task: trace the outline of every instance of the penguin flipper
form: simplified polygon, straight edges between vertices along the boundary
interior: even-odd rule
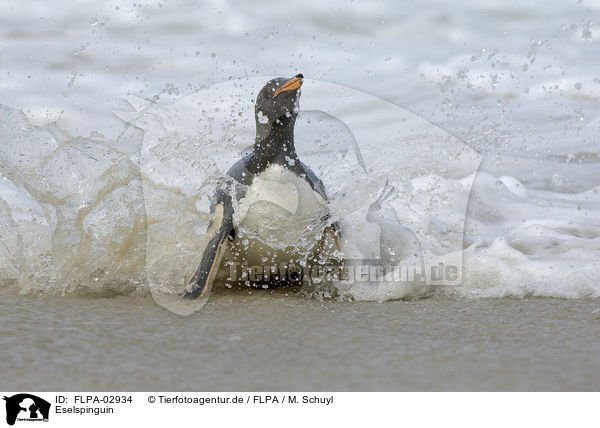
[[[233,229],[232,225],[233,221],[233,211],[230,197],[227,198],[215,206],[215,213],[221,217],[218,229],[207,245],[203,253],[200,264],[190,282],[191,289],[183,294],[185,299],[194,299],[208,295],[211,289],[223,256],[227,247],[228,237]],[[217,223],[220,218],[216,218],[213,224]],[[209,230],[213,229],[212,224]]]

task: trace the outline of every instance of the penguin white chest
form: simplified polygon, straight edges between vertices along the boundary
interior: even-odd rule
[[[272,247],[281,249],[292,246],[300,246],[305,247],[314,245],[316,234],[322,232],[321,219],[327,212],[325,201],[310,185],[304,178],[298,176],[283,166],[274,164],[255,177],[243,196],[234,207],[234,224],[242,234],[246,233],[252,238],[257,239]]]

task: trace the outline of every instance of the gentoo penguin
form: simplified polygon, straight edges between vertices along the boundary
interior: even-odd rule
[[[202,255],[200,264],[183,297],[190,299],[206,296],[209,292],[223,258],[231,264],[235,263],[250,266],[276,266],[279,271],[273,278],[280,278],[285,274],[298,273],[308,264],[322,262],[328,259],[339,259],[340,245],[340,225],[331,221],[327,205],[327,195],[322,182],[310,168],[300,161],[295,149],[294,130],[303,78],[302,73],[290,78],[276,78],[268,81],[258,94],[255,105],[256,136],[252,152],[234,164],[227,173],[226,184],[219,188],[214,196],[211,208],[214,218],[208,229],[210,240]]]

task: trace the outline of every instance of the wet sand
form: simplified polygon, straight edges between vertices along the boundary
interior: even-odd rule
[[[18,296],[2,292],[1,312],[3,360],[1,372],[2,389],[7,391],[46,390],[369,390],[600,390],[600,303],[598,299],[577,300],[542,298],[508,299],[474,299],[439,297],[417,301],[398,301],[385,303],[320,301],[308,299],[279,290],[226,293],[213,296],[203,311],[188,317],[178,316],[155,304],[151,297],[121,297],[111,298]]]

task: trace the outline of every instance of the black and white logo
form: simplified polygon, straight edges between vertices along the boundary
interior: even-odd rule
[[[45,400],[32,394],[23,393],[3,398],[6,402],[6,421],[10,426],[14,425],[16,421],[48,421],[50,408],[51,404]]]

